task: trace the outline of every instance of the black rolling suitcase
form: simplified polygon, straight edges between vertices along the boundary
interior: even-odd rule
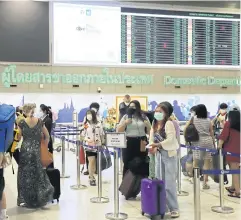
[[[46,169],[47,174],[51,183],[55,190],[54,193],[53,199],[58,201],[56,202],[59,202],[60,195],[61,195],[60,178],[60,171],[58,169],[50,168],[48,169]]]
[[[125,175],[119,188],[119,191],[124,195],[126,200],[130,199],[131,198],[136,198],[139,193],[140,193],[141,189],[141,181],[143,177],[142,176],[133,174],[130,170],[128,170]]]

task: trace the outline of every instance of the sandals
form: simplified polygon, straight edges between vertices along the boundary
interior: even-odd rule
[[[226,190],[231,194],[235,192],[235,189],[231,187],[225,187]]]
[[[234,198],[240,198],[240,194],[235,192],[231,193],[227,196]]]
[[[204,183],[203,186],[203,190],[207,190],[211,188],[210,187],[207,183]]]

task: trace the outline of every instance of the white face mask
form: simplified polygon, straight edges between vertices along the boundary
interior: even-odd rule
[[[191,117],[194,117],[195,116],[195,112],[191,112]]]
[[[97,114],[97,109],[95,108],[91,108],[91,110],[95,111]]]
[[[228,111],[225,109],[221,109],[220,112],[222,114],[224,114]]]
[[[86,117],[88,121],[92,121],[92,115],[88,114]]]
[[[43,118],[46,114],[44,112],[40,111],[38,115],[39,118]]]

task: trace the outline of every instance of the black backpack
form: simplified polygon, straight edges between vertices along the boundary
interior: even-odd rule
[[[199,135],[197,130],[193,122],[194,118],[192,117],[189,124],[186,128],[184,134],[185,141],[189,143],[194,142],[200,141],[199,140]]]

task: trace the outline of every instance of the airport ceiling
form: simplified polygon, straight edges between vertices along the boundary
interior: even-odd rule
[[[132,1],[124,0],[119,0],[119,2],[127,2],[138,3],[149,4],[154,3],[152,4],[171,5],[189,6],[194,7],[205,7],[220,8],[239,9],[240,9],[240,1],[231,1],[227,0],[211,1],[207,0],[197,1],[181,1],[183,0],[177,1],[161,1],[163,0],[155,1],[148,1],[136,0]]]

